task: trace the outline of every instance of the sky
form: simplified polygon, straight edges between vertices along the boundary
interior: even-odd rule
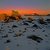
[[[49,12],[50,8],[50,0],[0,0],[0,9],[18,9],[23,11],[24,9],[26,13],[26,10],[28,10],[32,11],[33,10],[37,12],[36,10],[38,10],[42,11],[43,10],[44,12],[44,9],[46,13],[46,11]]]

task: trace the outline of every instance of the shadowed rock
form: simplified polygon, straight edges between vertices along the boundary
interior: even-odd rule
[[[12,37],[17,37],[22,35],[20,32],[19,34],[16,34]]]
[[[27,37],[27,38],[31,39],[39,43],[42,41],[40,40],[44,40],[43,39],[35,35],[32,35]]]
[[[30,25],[26,22],[23,22],[23,25]]]
[[[41,31],[44,32],[45,32],[45,30]]]
[[[48,19],[45,21],[50,21],[50,19]]]
[[[4,27],[1,27],[0,32],[0,33],[4,31],[3,28]]]
[[[35,23],[32,27],[38,27]]]
[[[19,26],[13,25],[12,27],[14,28]]]
[[[25,22],[32,23],[32,22],[33,21],[29,20]]]
[[[24,30],[27,30],[27,28],[24,28]]]
[[[21,45],[17,44],[17,48],[18,47]]]
[[[12,16],[10,16],[9,19],[16,20],[16,18]]]
[[[22,32],[20,29],[19,32]]]
[[[45,20],[49,23],[50,23],[50,19]]]
[[[13,33],[15,31],[10,31],[7,33]]]
[[[43,18],[39,18],[41,19],[38,19],[38,22],[41,24],[46,24],[46,23]]]
[[[45,35],[45,37],[48,37],[48,35]]]
[[[15,32],[11,29],[9,29],[8,33],[12,33]]]
[[[6,40],[5,44],[6,43],[10,43],[11,41],[10,40]]]
[[[8,36],[8,34],[7,34],[3,36],[1,37],[3,38],[7,38]]]
[[[16,20],[16,18],[12,16],[7,16],[9,17],[5,18],[4,22],[7,23],[11,21]]]
[[[33,28],[34,27],[38,29],[39,28],[41,28],[37,25],[35,24],[31,27]]]
[[[22,32],[25,33],[27,31],[25,30]]]
[[[28,17],[28,20],[33,21],[33,18],[32,17]]]

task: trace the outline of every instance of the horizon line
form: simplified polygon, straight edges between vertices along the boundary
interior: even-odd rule
[[[18,11],[20,14],[31,14],[36,13],[40,15],[41,13],[42,15],[45,14],[43,15],[50,14],[50,10],[45,10],[33,9],[0,9],[0,14],[6,13],[7,14],[11,14],[12,12],[12,10]]]

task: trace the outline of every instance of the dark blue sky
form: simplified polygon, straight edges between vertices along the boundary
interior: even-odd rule
[[[27,8],[38,9],[50,9],[50,0],[0,0],[0,9],[4,9],[5,8],[13,6],[11,7],[15,8],[19,8],[19,7],[23,8]]]

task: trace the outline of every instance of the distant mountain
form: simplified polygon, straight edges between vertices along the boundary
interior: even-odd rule
[[[31,14],[26,14],[23,16],[39,16],[39,14],[35,13]]]
[[[24,16],[33,16],[33,14],[24,14]]]
[[[35,13],[34,12],[34,16],[39,16],[39,14]]]
[[[47,14],[47,16],[50,16],[50,14]]]
[[[40,14],[35,13],[31,14],[24,14],[24,16],[47,16],[44,14]],[[50,16],[50,14],[47,15]]]

